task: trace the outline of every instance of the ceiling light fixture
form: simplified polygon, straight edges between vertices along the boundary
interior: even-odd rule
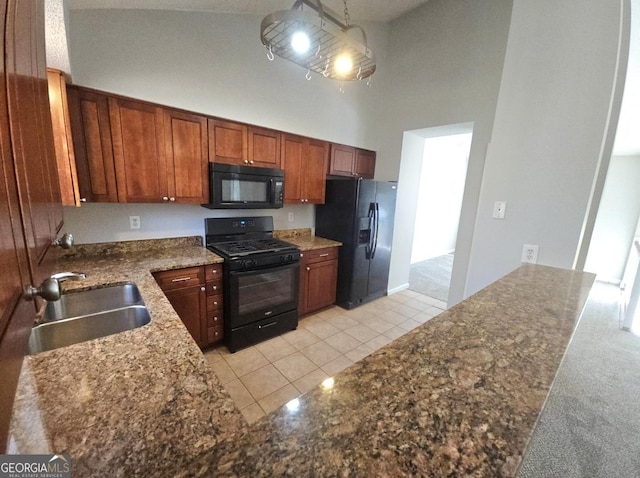
[[[344,81],[353,81],[369,79],[376,69],[375,59],[372,51],[368,48],[366,33],[360,26],[351,24],[346,0],[344,0],[344,24],[337,13],[323,6],[321,0],[296,0],[290,10],[276,11],[266,16],[261,22],[261,40],[267,49],[267,57],[271,60],[277,55],[301,66],[307,70],[307,79],[310,79],[310,71],[323,75],[324,77]],[[356,29],[361,32],[362,42],[357,40],[351,33]],[[310,7],[314,12],[303,11],[303,5]]]

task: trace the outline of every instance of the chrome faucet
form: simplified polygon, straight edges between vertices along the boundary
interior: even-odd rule
[[[39,287],[35,287],[31,285],[25,287],[23,294],[23,298],[29,301],[34,300],[37,295],[48,301],[54,301],[59,300],[62,294],[60,284],[63,280],[80,280],[86,278],[85,273],[69,272],[61,272],[52,275],[50,278],[45,279]]]

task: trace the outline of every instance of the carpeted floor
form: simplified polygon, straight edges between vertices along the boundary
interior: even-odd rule
[[[448,297],[454,254],[447,254],[410,265],[409,289],[414,291],[437,299],[446,302]]]
[[[618,329],[618,287],[596,282],[590,296],[587,306],[560,368],[543,412],[535,429],[517,478],[625,478],[640,477],[640,337]]]

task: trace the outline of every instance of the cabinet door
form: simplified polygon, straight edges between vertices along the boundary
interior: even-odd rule
[[[75,157],[71,132],[65,77],[63,71],[52,69],[47,69],[48,89],[56,160],[61,196],[62,205],[69,206],[80,206],[80,194],[78,188],[78,182]]]
[[[376,157],[376,153],[372,151],[357,149],[356,151],[356,155],[354,171],[355,174],[366,179],[374,179]]]
[[[139,203],[168,201],[167,170],[166,166],[162,108],[141,102],[126,100],[121,98],[109,97],[109,110],[115,166],[118,189],[118,198],[119,202]]]
[[[44,51],[44,19],[42,2],[28,1],[9,1],[7,28],[5,37],[6,85],[11,144],[13,155],[31,275],[34,283],[38,284],[51,273],[53,256],[47,253],[61,223],[61,210],[59,202],[59,190],[51,130]]]
[[[280,133],[276,131],[252,126],[248,126],[248,154],[247,158],[250,165],[254,166],[280,169]]]
[[[304,202],[303,189],[303,183],[304,181],[302,172],[303,168],[303,154],[306,145],[305,139],[297,136],[286,134],[282,134],[282,155],[281,164],[285,172],[285,179],[284,202],[288,204],[292,204]]]
[[[76,163],[80,196],[80,202],[109,202],[116,203],[118,200],[109,115],[107,96],[81,88],[69,86],[67,90],[71,127]]]
[[[323,308],[335,303],[336,293],[337,271],[338,260],[329,260],[305,265],[306,283],[305,295],[306,313]]]
[[[212,162],[218,162],[230,164],[242,165],[248,163],[247,154],[247,144],[248,142],[246,125],[220,120],[208,119],[209,141],[209,160]]]
[[[329,174],[334,175],[349,176],[353,176],[356,152],[354,147],[336,144],[331,144],[331,158]]]
[[[302,171],[305,171],[301,174],[304,179],[304,195],[306,202],[316,204],[325,204],[326,174],[329,149],[328,143],[312,139],[308,141],[308,148],[305,161],[303,162]]]
[[[170,199],[175,198],[175,202],[199,204],[208,202],[208,160],[207,127],[206,117],[165,109],[164,114],[164,120],[168,183],[168,192]]]
[[[175,290],[165,291],[166,296],[191,335],[199,346],[205,345],[206,338],[202,334],[202,325],[206,319],[206,294],[203,286],[199,285]]]

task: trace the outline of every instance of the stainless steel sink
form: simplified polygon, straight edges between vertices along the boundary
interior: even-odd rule
[[[150,322],[150,315],[141,297],[137,286],[130,284],[115,286],[63,295],[59,301],[48,303],[44,318],[45,322],[33,328],[29,340],[27,353],[31,355],[41,352],[90,340],[114,334],[143,326]]]

